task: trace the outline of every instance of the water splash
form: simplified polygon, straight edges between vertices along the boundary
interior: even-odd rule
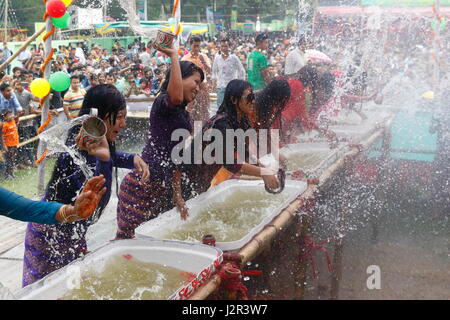
[[[76,126],[80,126],[84,120],[90,117],[90,115],[83,115],[72,120],[63,122],[52,127],[43,132],[39,135],[39,139],[44,142],[45,142],[49,151],[47,157],[53,154],[67,152],[73,159],[75,164],[79,166],[87,179],[93,177],[93,173],[87,164],[83,156],[77,151],[76,147],[70,147],[66,145],[66,141],[68,137],[69,131]]]

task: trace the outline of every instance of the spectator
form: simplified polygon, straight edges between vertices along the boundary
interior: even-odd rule
[[[126,59],[133,60],[135,51],[134,50],[134,46],[133,44],[129,44],[128,46],[128,50],[126,51],[125,56]]]
[[[19,66],[20,68],[24,68],[26,63],[32,56],[30,52],[26,49],[20,53],[17,58],[17,59],[19,62]]]
[[[15,79],[19,79],[22,75],[22,69],[18,67],[14,67],[12,71],[13,71],[13,78]]]
[[[17,151],[19,144],[19,137],[17,125],[20,119],[14,117],[13,111],[9,109],[4,109],[2,113],[3,122],[2,125],[2,133],[3,149],[5,153],[6,163],[6,180],[11,180],[15,178],[14,172],[17,166]]]
[[[147,51],[145,47],[142,47],[140,50],[139,58],[142,62],[142,63],[145,67],[149,67],[151,64],[151,56]]]
[[[193,121],[200,121],[204,124],[210,117],[209,111],[210,103],[209,88],[207,82],[202,82],[199,87],[199,91],[194,100],[189,104],[187,108],[191,114]],[[192,62],[202,69],[206,77],[210,76],[211,70],[211,63],[209,58],[205,54],[201,53],[201,39],[197,37],[193,37],[190,41],[191,51],[182,58],[181,61],[188,61]]]
[[[132,95],[138,95],[139,93],[139,89],[137,85],[137,83],[133,74],[134,73],[129,73],[126,78],[127,79],[124,86],[124,94],[126,98],[129,98],[131,94]]]
[[[23,110],[12,89],[10,84],[7,82],[5,82],[0,85],[0,112],[1,112],[6,109],[11,110],[14,116],[19,116],[23,115]]]
[[[25,116],[39,113],[34,108],[31,101],[39,101],[39,99],[35,97],[28,91],[24,89],[22,82],[19,81],[15,83],[15,94],[24,112]],[[22,142],[30,139],[36,135],[36,130],[33,123],[33,119],[21,121],[18,129],[19,137]],[[33,165],[35,160],[33,144],[28,144],[24,146],[19,151],[19,156],[20,164],[24,164],[29,166]]]
[[[285,65],[285,73],[286,75],[293,74],[299,71],[302,67],[306,65],[307,60],[306,62],[305,52],[307,45],[306,39],[303,35],[298,39],[297,47],[293,50],[287,55]]]
[[[159,91],[164,80],[164,75],[162,71],[158,68],[154,70],[154,75],[156,76],[152,79],[151,84],[151,94],[155,96],[156,96]]]
[[[71,76],[71,85],[68,91],[64,96],[64,101],[63,108],[68,120],[75,118],[79,111],[83,102],[86,91],[80,87],[80,78],[77,76]]]
[[[2,57],[0,60],[0,64],[2,64],[6,61],[12,56],[12,52],[8,47],[7,41],[3,43]],[[10,74],[11,68],[11,64],[9,64],[6,69],[7,74]]]
[[[270,77],[269,68],[266,57],[262,52],[268,49],[268,39],[267,35],[263,34],[259,34],[255,39],[256,43],[256,49],[249,54],[248,59],[248,68],[247,72],[248,76],[248,81],[252,84],[254,91],[260,90],[265,88],[270,81]]]
[[[139,86],[139,94],[142,94],[148,97],[152,96],[151,95],[150,89],[148,88],[149,82],[147,79],[143,78],[144,79],[141,79]]]
[[[220,53],[216,55],[214,60],[211,79],[213,80],[213,87],[217,88],[217,105],[220,106],[223,100],[224,96],[225,89],[229,82],[234,79],[245,80],[245,70],[238,58],[235,54],[230,54],[229,49],[229,41],[230,40],[226,39],[221,40]]]

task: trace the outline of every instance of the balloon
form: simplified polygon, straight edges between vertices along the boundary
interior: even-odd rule
[[[432,91],[428,91],[424,93],[423,93],[421,97],[425,99],[432,100],[434,99],[434,92]]]
[[[30,91],[31,89],[32,94],[39,98],[42,98],[47,96],[50,92],[51,87],[48,81],[42,78],[38,78],[33,81],[30,86]]]
[[[49,82],[52,89],[56,91],[61,92],[67,90],[70,86],[70,81],[71,83],[70,77],[69,75],[63,72],[56,72],[50,76]]]
[[[62,0],[62,1],[65,5],[67,7],[71,5],[73,1],[74,0]]]
[[[66,12],[61,18],[52,18],[52,22],[55,27],[62,29],[68,28],[70,24],[71,18],[70,14]]]
[[[48,15],[53,18],[61,18],[65,14],[67,9],[65,3],[59,0],[51,0],[47,2],[46,7]]]

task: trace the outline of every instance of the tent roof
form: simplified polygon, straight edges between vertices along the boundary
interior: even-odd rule
[[[434,16],[433,8],[429,7],[372,7],[353,6],[349,7],[319,7],[318,12],[323,15],[340,16],[370,15],[378,11],[383,14],[390,15],[413,15]],[[450,16],[450,7],[441,7],[440,10],[441,15]]]

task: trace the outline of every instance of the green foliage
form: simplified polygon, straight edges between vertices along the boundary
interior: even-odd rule
[[[14,10],[19,26],[23,28],[27,28],[31,34],[34,32],[34,28],[35,22],[41,22],[45,11],[45,5],[43,1],[31,0],[21,0],[19,1],[9,1],[9,3],[11,10]]]
[[[214,8],[214,4],[216,9],[222,13],[225,24],[229,26],[230,22],[231,11],[234,7],[238,14],[238,21],[241,22],[248,20],[256,21],[256,16],[259,14],[262,22],[268,22],[274,19],[284,19],[287,10],[292,10],[297,11],[298,5],[298,0],[181,0],[182,12],[182,21],[188,22],[206,22],[206,7]],[[38,21],[42,21],[42,17],[45,11],[45,7],[42,0],[21,0],[19,1],[10,1],[11,6],[15,11],[19,25],[34,30],[34,23]],[[163,5],[166,17],[170,17],[173,4],[172,0],[148,0],[148,18],[151,20],[160,20],[161,16],[161,9]],[[125,15],[125,11],[119,6],[119,0],[110,0],[109,2],[107,14],[118,20],[126,20]],[[105,0],[75,0],[72,4],[82,7],[100,8]],[[307,0],[309,2],[313,4],[314,0]],[[123,1],[132,1],[130,0],[120,0]]]

